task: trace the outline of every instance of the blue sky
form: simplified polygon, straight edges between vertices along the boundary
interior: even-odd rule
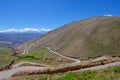
[[[25,28],[29,28],[42,29],[40,28],[49,29],[54,29],[61,26],[65,24],[76,20],[80,20],[86,18],[94,16],[102,16],[110,14],[111,15],[115,16],[119,16],[120,14],[120,0],[0,0],[0,30],[13,29],[13,28],[16,29],[20,30]]]

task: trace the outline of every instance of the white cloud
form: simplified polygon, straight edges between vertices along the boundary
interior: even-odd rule
[[[13,29],[1,30],[0,29],[0,33],[11,32],[46,32],[51,31],[51,29],[47,29],[43,28],[40,29],[36,28],[29,28],[17,29],[11,28]]]
[[[103,16],[114,16],[111,14],[106,14]]]

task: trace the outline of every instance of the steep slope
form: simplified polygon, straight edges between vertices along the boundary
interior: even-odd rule
[[[107,55],[118,56],[120,55],[120,17],[93,17],[88,19],[77,21],[67,24],[61,27],[50,32],[49,32],[43,36],[39,38],[34,41],[32,41],[36,43],[37,44],[47,46],[54,50],[55,50],[62,54],[67,56],[74,57],[81,59],[86,59],[90,57],[95,57],[103,55]]]
[[[2,66],[8,64],[13,60],[16,58],[12,56],[13,52],[12,49],[2,44],[0,44],[0,66]]]

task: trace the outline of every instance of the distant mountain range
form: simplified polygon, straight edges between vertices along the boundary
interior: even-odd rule
[[[51,31],[51,29],[41,28],[42,29],[34,28],[24,28],[18,29],[10,28],[12,29],[0,30],[0,33],[39,33],[37,32],[42,33],[44,33],[50,31]]]
[[[14,33],[10,32],[12,33],[0,33],[0,44],[11,45],[19,44],[24,42],[27,41],[31,40],[38,37],[42,36],[44,33]]]
[[[81,59],[86,59],[90,57],[95,57],[104,55],[119,56],[120,56],[120,17],[115,17],[102,16],[98,17],[94,17],[78,21],[73,22],[65,25],[59,28],[49,32],[43,36],[41,37],[36,39],[35,42],[33,39],[33,42],[39,45],[47,46],[56,51],[62,54],[67,56],[74,57]]]
[[[22,43],[26,41],[31,40],[35,38],[39,37],[47,32],[51,30],[52,29],[39,28],[41,29],[35,28],[26,28],[16,29],[12,28],[10,29],[4,30],[0,30],[0,44],[7,45],[13,45]]]

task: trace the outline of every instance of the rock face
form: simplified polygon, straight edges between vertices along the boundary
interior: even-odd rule
[[[57,51],[62,54],[67,56],[74,57],[81,59],[86,59],[90,57],[95,57],[103,55],[105,55],[120,56],[120,17],[105,17],[100,16],[102,17],[94,17],[87,19],[73,22],[65,25],[59,28],[49,32],[43,36],[39,38],[38,38],[34,41],[36,44],[40,44],[46,46],[48,46],[52,49]]]

